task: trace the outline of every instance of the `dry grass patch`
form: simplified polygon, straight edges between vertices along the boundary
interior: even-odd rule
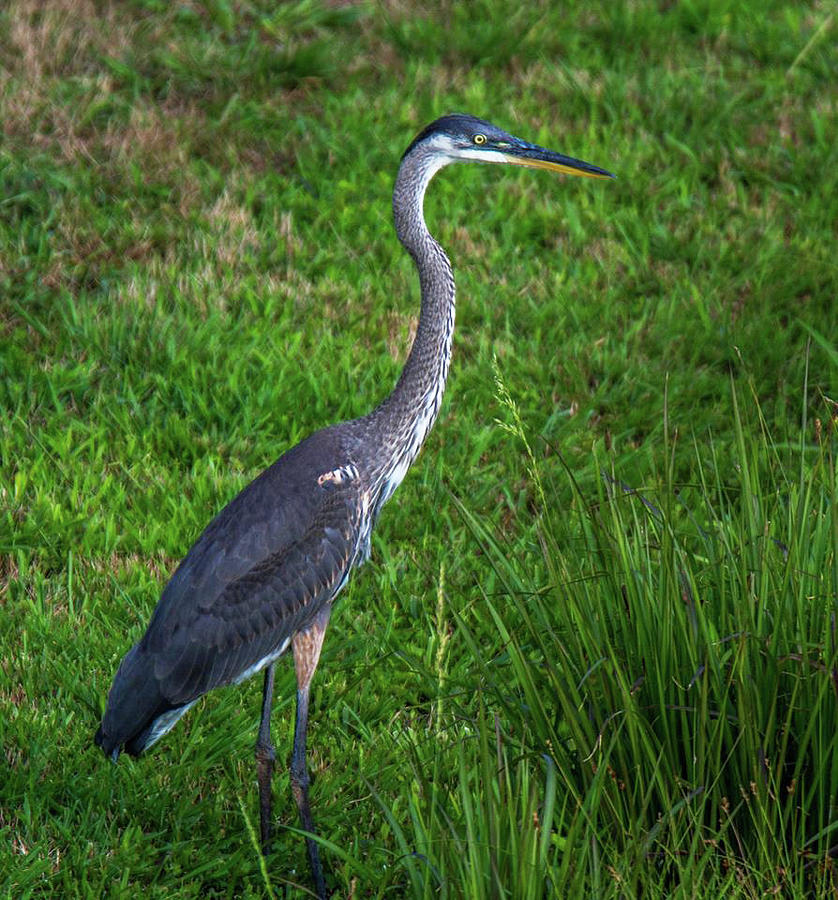
[[[227,187],[216,199],[214,204],[206,211],[204,218],[213,238],[213,252],[217,261],[223,265],[235,267],[243,257],[256,251],[259,245],[259,231],[254,222],[251,211],[236,198],[238,191]],[[201,253],[207,252],[206,248],[198,248]]]
[[[418,325],[418,316],[414,314],[403,313],[392,309],[386,316],[386,335],[385,340],[388,353],[396,362],[404,362],[414,341]]]
[[[102,55],[117,53],[129,46],[131,30],[110,4],[99,8],[90,0],[56,0],[47,4],[36,0],[12,0],[3,16],[5,39],[0,38],[0,105],[4,135],[26,141],[28,146],[58,143],[62,147],[65,158],[75,158],[79,150],[75,138],[78,107],[65,109],[54,97],[56,88],[71,79],[86,83],[94,96],[101,97],[111,93],[112,85],[101,64]]]
[[[146,102],[133,104],[124,126],[110,119],[105,130],[97,135],[99,145],[109,159],[123,163],[141,160],[145,177],[150,180],[180,182],[187,174],[185,170],[189,155],[189,135],[198,133],[205,128],[205,117],[197,107],[184,107],[168,101],[159,104]],[[185,194],[198,189],[199,185],[193,184]]]
[[[197,106],[185,106],[170,98],[163,102],[126,96],[105,62],[155,47],[167,21],[161,17],[151,31],[146,25],[139,41],[139,23],[112,4],[95,4],[89,0],[59,0],[46,4],[36,0],[15,0],[6,11],[6,40],[0,39],[0,111],[5,135],[29,150],[33,147],[56,154],[65,162],[76,162],[81,156],[100,166],[111,161],[139,160],[149,177],[172,177],[183,171],[190,143],[189,134],[199,134],[205,124]],[[76,95],[67,103],[68,88]]]
[[[99,69],[101,55],[114,55],[131,46],[132,29],[123,9],[117,10],[112,3],[97,4],[89,0],[50,0],[49,4],[40,0],[11,0],[5,15],[8,22],[8,46],[0,49],[4,69],[35,87],[48,78],[65,78],[86,74]]]

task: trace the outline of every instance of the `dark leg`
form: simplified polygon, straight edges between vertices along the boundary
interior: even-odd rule
[[[269,853],[271,834],[271,784],[275,758],[275,754],[270,737],[270,722],[274,677],[274,663],[266,668],[261,719],[255,751],[260,804],[260,827],[262,851],[265,856]]]
[[[299,811],[302,828],[311,834],[316,833],[310,809],[308,790],[309,782],[306,761],[306,746],[310,683],[318,663],[324,637],[330,614],[330,607],[325,607],[307,629],[298,633],[293,640],[294,659],[298,686],[294,744],[290,770],[292,791]],[[318,898],[325,900],[327,896],[317,842],[310,837],[306,837],[310,865]]]

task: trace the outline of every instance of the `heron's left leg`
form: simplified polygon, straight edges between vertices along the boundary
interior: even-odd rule
[[[271,784],[275,758],[275,754],[270,735],[270,723],[272,699],[274,683],[274,663],[266,668],[265,676],[261,718],[255,751],[260,802],[260,831],[262,851],[265,856],[269,851],[271,832]]]
[[[315,833],[308,796],[309,778],[306,762],[306,747],[310,683],[316,669],[332,607],[328,605],[322,609],[309,627],[297,633],[292,642],[298,688],[297,693],[297,707],[293,751],[290,769],[291,786],[299,812],[302,828],[311,834]],[[317,843],[312,837],[307,836],[306,840],[311,868],[318,897],[323,900],[327,897]]]

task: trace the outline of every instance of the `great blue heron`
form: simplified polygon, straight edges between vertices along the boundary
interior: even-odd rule
[[[427,229],[423,214],[423,196],[434,173],[450,163],[462,160],[512,164],[592,177],[613,177],[606,170],[523,141],[480,119],[457,113],[440,118],[422,130],[404,153],[395,183],[393,205],[397,236],[416,264],[421,288],[421,315],[412,348],[394,391],[369,415],[320,430],[285,453],[231,501],[207,526],[166,585],[143,638],[127,652],[116,674],[95,742],[116,762],[122,747],[136,756],[162,737],[201,696],[216,687],[239,682],[265,668],[261,719],[255,751],[260,799],[260,827],[263,852],[268,850],[271,831],[271,781],[275,756],[269,733],[275,661],[292,647],[298,688],[290,781],[304,831],[315,834],[307,792],[306,741],[310,687],[334,601],[355,567],[369,558],[371,531],[381,509],[403,479],[437,417],[449,368],[455,312],[455,283],[449,258]],[[308,836],[307,849],[318,897],[327,896],[316,840]]]

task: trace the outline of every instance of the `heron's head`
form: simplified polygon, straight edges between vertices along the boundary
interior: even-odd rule
[[[541,168],[573,175],[597,178],[613,178],[612,173],[589,163],[549,150],[511,135],[488,122],[465,114],[451,114],[439,118],[420,132],[405,152],[403,159],[419,148],[434,157],[435,169],[456,161],[476,161]]]

